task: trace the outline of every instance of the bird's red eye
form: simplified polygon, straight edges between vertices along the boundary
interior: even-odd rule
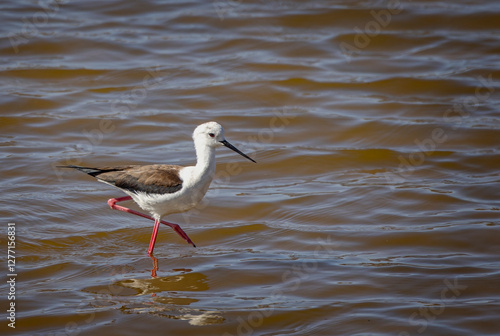
[[[209,136],[213,138],[215,135],[214,133],[209,133]]]

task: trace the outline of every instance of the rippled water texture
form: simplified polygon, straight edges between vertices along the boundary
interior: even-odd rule
[[[9,287],[2,281],[0,335],[398,335],[499,335],[500,325],[500,4],[497,0],[483,1],[168,1],[8,1],[0,3],[0,101],[2,260],[2,279],[7,278],[7,224],[15,222],[16,300],[7,299]],[[108,208],[107,199],[125,194],[78,172],[58,169],[55,165],[78,164],[90,166],[159,163],[190,165],[195,162],[191,133],[198,124],[214,119],[225,126],[227,139],[259,162],[255,164],[226,149],[218,149],[217,175],[202,205],[188,213],[169,216],[167,220],[179,223],[199,247],[192,248],[167,227],[161,227],[155,250],[159,277],[150,277],[154,262],[146,254],[153,222]],[[6,310],[13,301],[16,305],[16,329],[9,327]]]

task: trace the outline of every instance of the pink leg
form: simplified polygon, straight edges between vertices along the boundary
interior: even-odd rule
[[[150,255],[152,254],[154,249],[155,243],[159,228],[159,220],[155,220],[153,232],[151,237],[150,244],[148,250],[148,254]]]
[[[122,211],[140,216],[155,221],[155,228],[153,232],[156,240],[156,234],[158,231],[156,220],[152,217],[136,211],[122,206],[116,205],[116,203],[132,199],[130,195],[118,198],[113,198],[108,200],[108,205],[113,209]],[[168,222],[161,220],[158,222],[170,226],[176,232],[185,240],[194,247],[196,246],[178,224]],[[150,248],[152,253],[151,244],[152,243],[154,249],[154,242],[153,237],[150,243]]]

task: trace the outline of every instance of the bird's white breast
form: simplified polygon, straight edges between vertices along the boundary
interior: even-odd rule
[[[189,210],[196,206],[202,199],[206,193],[213,178],[215,171],[215,167],[199,171],[195,166],[183,167],[179,172],[181,178],[183,182],[180,190],[174,193],[168,194],[163,194],[129,193],[139,206],[143,209],[152,213],[154,217],[159,218],[165,215],[182,212]]]

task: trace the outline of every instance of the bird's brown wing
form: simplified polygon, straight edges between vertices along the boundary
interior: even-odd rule
[[[173,165],[158,165],[135,165],[111,167],[103,167],[95,168],[76,166],[64,166],[64,167],[77,169],[94,177],[103,182],[134,193],[165,194],[176,192],[182,188],[182,180],[179,175],[179,172],[182,167]]]

